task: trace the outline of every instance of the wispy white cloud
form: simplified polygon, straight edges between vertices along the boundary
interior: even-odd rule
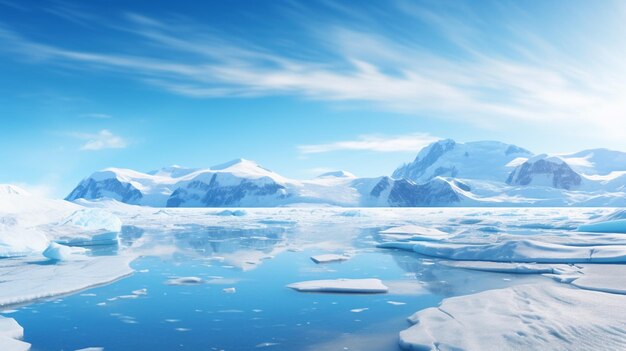
[[[336,151],[365,151],[388,152],[411,152],[415,153],[431,143],[440,139],[426,134],[410,134],[406,135],[389,136],[385,137],[381,136],[365,135],[361,136],[355,140],[339,141],[330,143],[320,144],[302,145],[298,146],[298,150],[304,154],[309,154],[324,153]]]
[[[106,149],[120,149],[125,148],[129,145],[126,140],[120,136],[114,134],[108,130],[104,129],[96,133],[71,133],[71,136],[76,137],[74,138],[85,140],[84,144],[80,148],[81,150],[94,151]]]
[[[622,87],[626,77],[626,63],[621,59],[626,51],[626,40],[615,33],[623,33],[624,6],[616,2],[606,2],[604,8],[616,7],[615,11],[581,17],[575,24],[567,27],[567,34],[556,36],[531,23],[517,20],[529,17],[527,13],[508,14],[520,9],[505,8],[499,23],[487,23],[469,7],[436,12],[412,2],[399,2],[394,16],[405,16],[437,33],[437,45],[444,48],[434,49],[419,41],[419,36],[401,36],[368,29],[372,17],[355,10],[355,16],[343,22],[309,23],[310,27],[324,28],[323,34],[311,33],[312,45],[326,55],[312,55],[303,47],[296,47],[293,53],[281,52],[199,26],[169,22],[136,14],[126,14],[126,22],[118,28],[127,32],[137,48],[146,47],[143,55],[131,54],[121,49],[109,48],[102,52],[90,52],[31,41],[10,30],[0,28],[0,40],[5,42],[5,49],[25,54],[34,59],[69,64],[73,68],[97,69],[119,72],[170,92],[191,97],[290,95],[329,101],[355,101],[393,112],[424,115],[505,128],[516,122],[587,133],[601,133],[608,138],[622,138],[622,131],[613,127],[626,117],[626,93]],[[375,141],[357,140],[354,148],[375,144]],[[597,21],[602,20],[603,28],[597,29]]]

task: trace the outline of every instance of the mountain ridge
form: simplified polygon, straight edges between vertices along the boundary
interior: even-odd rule
[[[451,139],[444,139],[433,143],[419,151],[415,159],[398,167],[391,176],[359,178],[346,171],[328,172],[310,180],[299,180],[287,178],[250,160],[237,159],[208,168],[187,168],[175,165],[144,173],[128,169],[106,168],[82,180],[65,199],[71,201],[80,199],[93,200],[108,198],[130,204],[160,207],[268,207],[307,203],[341,206],[399,206],[581,206],[626,205],[626,153],[604,149],[584,150],[575,154],[557,155],[535,154],[519,146],[495,141],[482,141],[459,143]],[[621,160],[623,156],[624,163],[605,164],[601,161]]]

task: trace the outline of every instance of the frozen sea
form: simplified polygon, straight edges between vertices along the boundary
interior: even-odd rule
[[[107,350],[400,350],[399,333],[411,327],[407,317],[440,304],[451,297],[473,296],[485,291],[501,291],[518,286],[566,287],[578,291],[567,279],[555,279],[559,274],[567,278],[586,268],[568,263],[569,257],[543,265],[521,260],[525,265],[517,265],[515,255],[502,259],[479,258],[472,261],[454,261],[442,254],[422,254],[406,249],[407,245],[444,244],[460,250],[467,244],[490,244],[526,239],[558,243],[587,245],[575,230],[579,225],[611,213],[610,209],[367,209],[353,210],[322,208],[318,209],[247,209],[240,213],[224,213],[208,210],[172,210],[142,209],[130,214],[124,209],[116,210],[124,225],[119,246],[93,246],[91,256],[106,259],[123,255],[136,257],[130,264],[134,274],[107,283],[68,294],[22,304],[4,306],[3,316],[15,319],[24,329],[24,341],[31,344],[31,350],[77,350],[91,347]],[[297,281],[378,278],[390,289],[387,293],[373,294],[300,292],[286,287]],[[592,239],[605,246],[626,244],[619,234],[592,234]],[[346,260],[316,264],[310,257],[325,254],[341,254]]]

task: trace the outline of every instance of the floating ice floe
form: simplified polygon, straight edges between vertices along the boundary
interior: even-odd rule
[[[345,255],[331,254],[322,254],[320,255],[312,256],[311,259],[314,262],[319,264],[322,263],[326,263],[342,261],[348,260],[350,257]]]
[[[84,348],[76,350],[74,351],[104,351],[104,348],[102,347],[86,347],[88,348]]]
[[[167,286],[168,285],[196,285],[204,283],[204,279],[197,277],[190,276],[192,277],[185,277],[173,278],[166,281]]]
[[[232,287],[228,287],[230,288],[225,288],[221,290],[225,293],[232,294],[236,293],[236,288]]]
[[[544,265],[525,263],[490,262],[488,261],[443,261],[438,263],[450,267],[467,269],[481,271],[500,273],[527,274],[551,274],[556,272],[552,265]]]
[[[25,351],[30,350],[31,345],[28,343],[22,341],[23,335],[23,328],[12,318],[7,318],[0,315],[0,350],[5,351]]]
[[[102,257],[89,257],[84,260],[66,261],[61,264],[39,264],[47,261],[36,261],[31,258],[7,259],[0,260],[0,274],[2,278],[0,282],[0,307],[10,305],[22,303],[44,298],[71,293],[95,286],[111,282],[128,275],[132,274],[133,270],[128,265],[135,257],[117,256],[104,256]]]
[[[389,289],[378,279],[335,279],[333,280],[320,280],[306,281],[290,284],[287,287],[303,292],[317,292],[340,293],[386,293]]]
[[[626,350],[626,321],[623,317],[626,313],[626,296],[544,284],[542,285],[522,285],[504,289],[490,290],[476,294],[445,299],[439,307],[429,308],[418,312],[408,319],[416,325],[400,332],[400,345],[407,350],[479,350],[483,351],[514,350],[540,350],[544,349],[559,350]]]
[[[380,234],[386,239],[392,240],[423,241],[437,241],[447,239],[453,235],[434,228],[430,228],[416,225],[405,225],[403,226],[394,227],[381,231]]]
[[[493,244],[480,244],[445,242],[392,242],[379,244],[380,248],[394,248],[412,251],[421,254],[434,257],[456,260],[473,261],[518,262],[557,263],[626,263],[626,245],[578,246],[573,246],[550,243],[534,240],[509,240]]]
[[[48,258],[52,260],[62,261],[71,260],[76,260],[85,259],[87,254],[90,250],[80,247],[74,247],[62,245],[54,242],[51,242],[47,248],[42,252],[43,256]]]

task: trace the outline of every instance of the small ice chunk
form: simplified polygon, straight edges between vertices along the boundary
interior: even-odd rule
[[[236,293],[236,288],[234,287],[228,287],[230,288],[225,288],[221,290],[226,293],[232,294]]]
[[[351,309],[350,312],[357,313],[359,313],[370,309],[368,308],[359,308],[355,309]]]
[[[85,258],[85,254],[90,251],[84,248],[78,247],[72,247],[63,245],[53,242],[51,242],[48,247],[44,251],[42,255],[50,259],[62,261],[63,260],[71,260]]]
[[[395,305],[404,305],[407,303],[403,302],[391,301],[387,301],[388,304]]]
[[[348,260],[349,258],[348,256],[335,254],[322,254],[320,255],[313,256],[312,255],[311,260],[318,264],[322,263],[326,263],[342,261]]]
[[[167,286],[168,285],[196,285],[201,284],[204,282],[202,278],[190,276],[191,277],[185,277],[173,278],[166,281]]]
[[[76,351],[104,351],[104,348],[102,347],[86,347],[88,348],[84,348],[75,350]]]
[[[336,279],[332,280],[321,280],[305,281],[291,284],[286,287],[288,287],[301,292],[324,292],[347,293],[386,293],[389,289],[378,279]]]
[[[279,343],[265,342],[258,344],[254,347],[259,348],[263,348],[268,347],[275,346],[279,345]]]

